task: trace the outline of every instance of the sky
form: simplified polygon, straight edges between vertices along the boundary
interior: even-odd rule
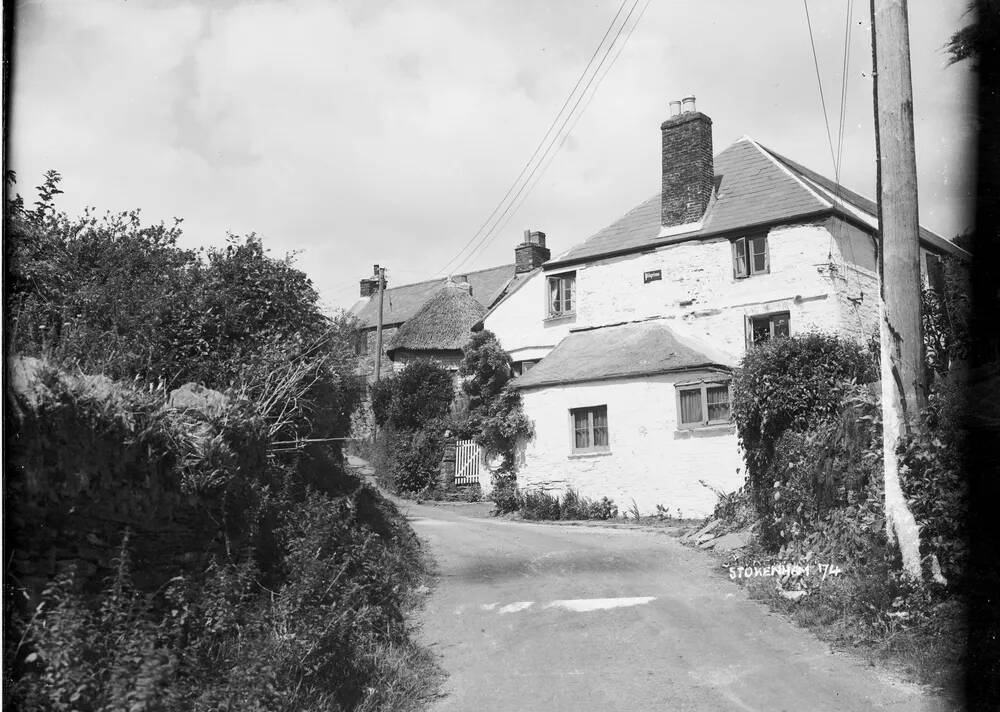
[[[557,114],[619,9],[620,0],[18,0],[7,165],[17,173],[17,190],[28,200],[48,168],[64,175],[58,207],[74,216],[90,205],[102,212],[138,209],[149,223],[183,218],[184,247],[222,245],[228,233],[260,235],[274,257],[295,253],[297,265],[311,277],[327,310],[351,306],[375,263],[386,267],[390,286],[509,263],[525,229],[543,230],[555,258],[660,190],[660,126],[672,100],[695,94],[698,109],[712,118],[715,153],[745,135],[825,176],[835,175],[803,1],[795,0],[641,0],[574,119],[568,139],[557,139],[535,183],[479,250],[460,252],[503,198]],[[974,77],[967,62],[949,66],[945,46],[951,34],[968,21],[966,0],[909,0],[910,36],[921,224],[949,238],[971,226],[974,188]],[[808,8],[832,138],[837,145],[844,87],[841,183],[873,198],[875,178],[869,4],[861,0],[811,0]],[[848,8],[851,7],[848,72],[842,72]]]

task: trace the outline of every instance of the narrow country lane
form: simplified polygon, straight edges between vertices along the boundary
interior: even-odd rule
[[[949,709],[946,703],[846,655],[830,653],[827,645],[749,599],[735,586],[709,572],[705,557],[668,537],[638,530],[533,524],[462,516],[461,507],[402,504],[412,524],[437,561],[440,579],[420,616],[422,642],[436,652],[449,676],[432,710],[542,712],[605,710],[736,710],[797,711],[904,710],[908,712]]]

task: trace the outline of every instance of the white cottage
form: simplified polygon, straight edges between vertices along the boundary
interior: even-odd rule
[[[523,373],[515,381],[537,434],[523,449],[518,485],[556,490],[570,486],[590,497],[610,496],[623,508],[635,503],[644,514],[659,506],[691,517],[709,513],[717,500],[710,487],[730,492],[743,484],[742,461],[729,411],[729,378],[748,344],[816,329],[867,341],[878,332],[877,220],[875,204],[745,137],[713,157],[711,121],[688,100],[671,104],[675,114],[662,124],[662,191],[520,282],[489,310],[480,326],[495,332]],[[920,229],[924,275],[939,273],[941,254],[968,255],[943,238]]]

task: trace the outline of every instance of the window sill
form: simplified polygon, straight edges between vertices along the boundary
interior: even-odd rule
[[[557,322],[567,320],[574,319],[576,315],[575,312],[569,312],[569,313],[554,315],[551,314],[543,319],[543,323]]]
[[[736,429],[735,422],[707,425],[702,425],[691,427],[678,427],[674,434],[675,439],[684,439],[693,437],[721,435],[731,433],[735,433]]]
[[[613,452],[609,449],[602,450],[581,451],[570,453],[568,456],[569,459],[581,459],[585,458],[609,456]]]

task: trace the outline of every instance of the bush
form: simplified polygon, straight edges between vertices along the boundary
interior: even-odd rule
[[[505,475],[517,472],[515,451],[520,441],[533,435],[533,427],[523,411],[520,393],[510,388],[508,384],[513,376],[511,359],[492,332],[485,330],[475,333],[463,350],[463,359],[458,372],[465,378],[462,385],[463,392],[469,396],[469,410],[454,423],[454,429],[464,437],[470,437],[483,447],[488,457],[501,457],[502,462],[498,470]]]
[[[520,506],[520,498],[516,483],[516,475],[510,473],[494,472],[492,476],[492,491],[489,498],[494,502],[493,515],[501,515],[517,511]]]
[[[531,490],[515,495],[517,511],[527,520],[603,520],[612,519],[618,516],[618,508],[611,499],[604,497],[600,500],[592,500],[582,496],[570,487],[560,497],[551,495],[541,490]]]
[[[425,429],[400,433],[395,443],[396,452],[390,463],[390,470],[394,491],[400,494],[414,494],[434,489],[438,483],[446,441],[443,435],[443,427],[429,424]]]
[[[135,709],[173,711],[235,708],[253,710],[294,709],[298,710],[355,709],[383,683],[382,653],[406,640],[402,615],[403,585],[412,585],[418,568],[414,543],[399,538],[405,526],[397,512],[384,510],[381,518],[390,526],[382,537],[357,515],[367,507],[364,498],[329,498],[314,494],[288,511],[279,527],[285,579],[274,589],[264,589],[252,559],[216,561],[199,575],[178,577],[156,592],[144,592],[133,583],[128,541],[123,542],[115,573],[96,595],[86,595],[73,575],[60,576],[46,590],[34,616],[18,628],[30,653],[19,660],[21,676],[12,691],[13,700],[25,709]]]
[[[868,383],[876,378],[873,358],[855,343],[841,337],[816,333],[770,340],[748,350],[733,382],[733,413],[747,465],[748,484],[758,516],[763,520],[762,539],[773,546],[776,541],[771,521],[773,510],[773,464],[778,441],[786,431],[803,432],[839,410],[843,396],[851,383]]]
[[[944,378],[937,381],[917,427],[900,444],[900,477],[903,491],[920,528],[921,555],[936,555],[945,577],[952,581],[961,580],[965,575],[968,558],[967,524],[968,518],[968,485],[964,460],[965,446],[965,392],[956,380]]]
[[[438,363],[427,360],[418,360],[408,364],[399,372],[372,385],[370,389],[373,413],[376,423],[381,426],[390,425],[398,430],[417,430],[443,418],[447,415],[454,397],[453,375]]]

